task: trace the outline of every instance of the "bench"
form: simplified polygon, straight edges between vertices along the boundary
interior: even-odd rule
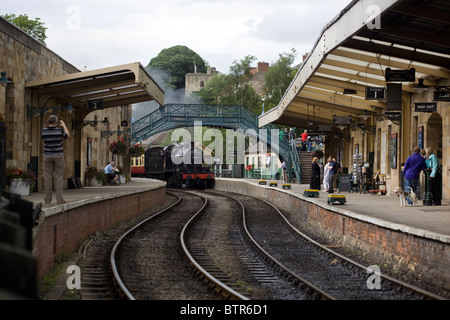
[[[329,195],[328,198],[327,203],[330,204],[334,204],[335,202],[339,202],[340,204],[344,204],[346,203],[346,199],[345,195]]]
[[[277,187],[278,186],[277,182],[271,182],[270,181],[269,186],[273,187]]]
[[[261,171],[263,170],[259,169],[253,169],[253,170],[250,174],[251,178],[257,179],[255,178],[261,178]]]
[[[283,184],[282,187],[282,189],[291,189],[291,184]]]
[[[266,185],[267,184],[266,180],[259,180],[259,185]]]

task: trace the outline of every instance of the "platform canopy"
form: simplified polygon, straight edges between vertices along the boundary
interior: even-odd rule
[[[354,0],[323,29],[312,50],[300,66],[298,72],[278,106],[259,117],[259,127],[270,123],[305,128],[309,125],[317,130],[317,124],[332,125],[334,116],[350,116],[354,119],[360,119],[366,115],[381,117],[386,111],[386,100],[366,100],[366,87],[381,88],[386,87],[386,69],[397,70],[408,70],[415,69],[415,81],[399,82],[403,92],[416,92],[421,85],[434,88],[440,79],[450,79],[450,6],[448,0]]]
[[[139,62],[129,64],[89,71],[65,75],[63,76],[27,82],[26,87],[32,89],[33,98],[37,98],[40,106],[44,106],[45,102],[50,99],[63,106],[67,106],[70,102],[73,108],[79,108],[87,110],[89,102],[101,102],[101,108],[106,108],[127,105],[146,101],[155,100],[160,104],[164,106],[164,92]]]

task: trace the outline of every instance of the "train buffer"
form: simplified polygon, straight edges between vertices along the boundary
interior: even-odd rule
[[[306,189],[308,190],[304,190],[303,196],[306,197],[315,197],[315,198],[319,197],[319,190],[313,189]]]
[[[345,195],[329,195],[328,198],[327,203],[329,204],[333,204],[337,202],[341,204],[345,204],[346,203],[346,199]]]

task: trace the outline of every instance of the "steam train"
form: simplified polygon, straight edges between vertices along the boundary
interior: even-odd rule
[[[205,189],[214,187],[214,175],[211,171],[211,167],[207,166],[204,162],[202,149],[198,147],[193,143],[182,143],[180,144],[174,144],[164,147],[153,147],[146,150],[144,164],[145,177],[155,179],[166,181],[168,187],[179,187]]]

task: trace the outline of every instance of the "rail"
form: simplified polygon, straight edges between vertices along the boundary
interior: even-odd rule
[[[213,283],[216,287],[220,288],[222,295],[229,299],[242,300],[249,300],[249,299],[228,286],[213,276],[198,263],[190,252],[190,251],[186,243],[186,238],[189,230],[193,225],[194,221],[202,214],[208,205],[208,201],[205,197],[201,196],[205,201],[205,203],[195,216],[192,217],[184,227],[180,235],[180,241],[184,252],[187,257],[191,263],[207,280],[207,282]]]
[[[113,247],[111,251],[110,258],[110,262],[113,275],[113,279],[122,295],[123,295],[129,300],[136,300],[136,299],[124,283],[118,271],[116,263],[116,253],[122,241],[131,233],[147,222],[159,216],[172,208],[177,205],[181,202],[181,198],[174,194],[170,193],[179,199],[176,202],[170,206],[162,210],[156,214],[142,221],[126,232],[120,237]]]

